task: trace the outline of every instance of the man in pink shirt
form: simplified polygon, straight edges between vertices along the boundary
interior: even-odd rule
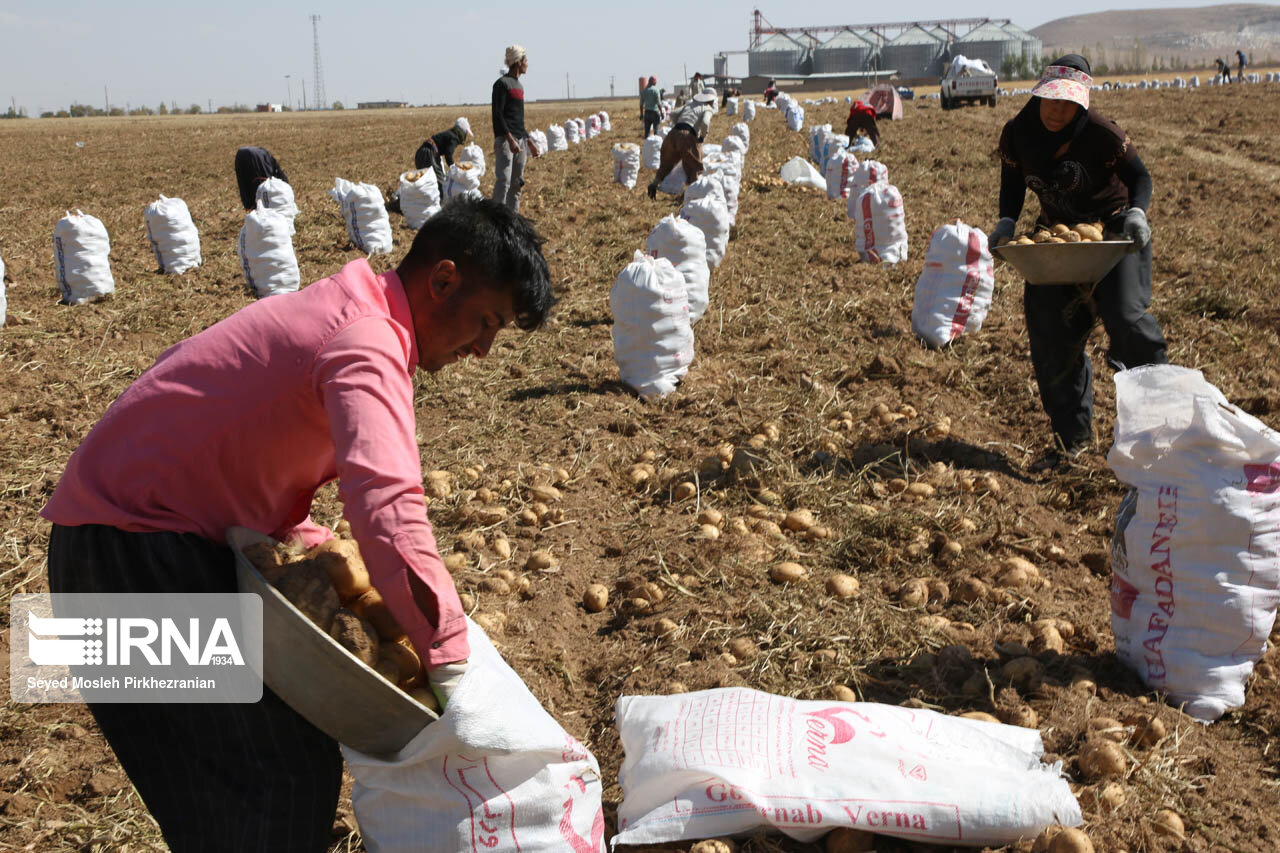
[[[397,270],[376,276],[363,258],[302,290],[261,300],[170,349],[114,403],[74,453],[42,516],[53,522],[48,554],[52,593],[204,593],[237,591],[234,561],[223,534],[233,524],[311,546],[333,535],[308,517],[315,490],[336,477],[347,518],[378,590],[414,645],[442,702],[469,656],[465,621],[456,590],[441,561],[425,510],[411,376],[419,368],[433,372],[468,356],[485,357],[499,331],[510,323],[528,331],[541,326],[552,304],[549,272],[533,225],[497,202],[459,200],[426,222]],[[93,704],[91,711],[174,851],[326,850],[342,776],[338,746],[266,689],[259,704]]]

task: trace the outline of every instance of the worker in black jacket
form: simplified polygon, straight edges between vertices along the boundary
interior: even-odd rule
[[[234,161],[238,187],[243,207],[247,212],[256,208],[256,195],[259,185],[270,178],[279,178],[288,184],[288,178],[274,157],[267,149],[253,146],[246,146],[238,149]]]
[[[465,117],[460,117],[452,127],[434,135],[425,140],[415,153],[414,164],[416,169],[432,168],[436,175],[438,186],[443,187],[445,176],[445,167],[454,165],[453,152],[460,145],[464,144],[472,135],[469,122]]]
[[[1041,210],[1038,222],[1045,227],[1101,221],[1109,234],[1132,241],[1127,254],[1091,291],[1087,285],[1027,285],[1024,291],[1024,308],[1033,365],[1041,397],[1055,434],[1055,446],[1034,466],[1039,469],[1053,468],[1092,442],[1092,367],[1085,348],[1096,319],[1100,318],[1109,337],[1108,361],[1116,370],[1167,362],[1167,347],[1159,324],[1150,312],[1152,247],[1146,212],[1152,197],[1152,180],[1125,131],[1088,105],[1092,82],[1088,60],[1072,53],[1047,66],[1027,105],[1003,127],[998,149],[1002,165],[999,204],[1000,220],[991,235],[992,246],[1012,239],[1028,188],[1038,196]]]

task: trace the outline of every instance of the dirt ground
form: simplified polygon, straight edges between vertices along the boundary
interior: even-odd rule
[[[483,547],[455,577],[508,659],[548,710],[601,761],[610,834],[614,831],[621,754],[612,711],[619,695],[741,685],[801,698],[827,698],[843,687],[864,700],[958,712],[983,711],[1040,727],[1050,758],[1063,760],[1099,851],[1267,851],[1280,845],[1277,681],[1254,676],[1246,705],[1206,728],[1163,703],[1114,657],[1106,553],[1122,488],[1105,464],[1115,407],[1104,335],[1094,332],[1098,446],[1067,473],[1046,475],[1029,470],[1049,438],[1030,368],[1018,277],[998,264],[994,304],[983,330],[945,351],[928,351],[910,333],[911,298],[932,230],[955,218],[990,229],[996,218],[998,132],[1022,99],[948,112],[919,99],[884,130],[879,158],[904,196],[912,258],[894,268],[859,264],[843,202],[762,181],[807,146],[772,110],[756,114],[735,232],[696,334],[697,359],[679,391],[661,402],[643,403],[617,382],[607,297],[617,275],[673,201],[611,183],[610,143],[641,136],[633,106],[613,105],[613,133],[529,164],[524,209],[542,231],[560,303],[549,327],[535,334],[505,333],[488,359],[455,366],[417,383],[423,469],[449,469],[465,489],[492,488],[515,516],[544,465],[570,472],[553,522],[500,525],[517,550],[508,565]],[[8,323],[0,332],[0,419],[6,435],[0,467],[0,595],[43,591],[47,525],[37,517],[71,452],[113,399],[166,348],[250,303],[235,252],[241,219],[231,160],[242,143],[270,147],[290,174],[301,210],[295,243],[304,282],[320,279],[356,257],[328,191],[336,175],[390,187],[425,135],[449,126],[454,112],[409,111],[0,122],[1,254],[7,265]],[[1280,85],[1095,94],[1095,106],[1128,130],[1153,174],[1154,307],[1176,363],[1198,368],[1237,405],[1280,428],[1280,306],[1277,302]],[[5,704],[0,712],[0,850],[162,850],[158,831],[83,707]],[[50,233],[65,210],[77,208],[101,218],[111,233],[115,297],[77,308],[58,305]],[[1109,809],[1077,762],[1090,719],[1156,715],[1167,731],[1153,746],[1125,745],[1124,802]],[[186,199],[201,233],[205,265],[179,278],[155,274],[141,210],[160,193]],[[1008,557],[1030,559],[1048,583],[964,604],[954,594],[969,577],[990,582]],[[735,520],[800,508],[812,510],[830,538],[757,535],[732,535]],[[429,507],[443,552],[474,526],[464,490]],[[530,597],[477,594],[478,581],[506,566],[531,578]],[[1011,683],[1001,666],[1025,644],[1041,663],[1041,677]],[[898,598],[899,586],[912,577],[946,582],[923,609]],[[599,107],[530,104],[529,124],[543,127]],[[1183,841],[1158,836],[1151,819],[1163,807],[1178,811],[1188,827]],[[702,461],[727,443],[750,463],[711,477]],[[334,850],[361,849],[347,801],[334,827]],[[763,833],[741,844],[748,851],[821,849]],[[856,576],[861,593],[841,601],[827,594],[823,583],[836,572]],[[779,585],[767,569],[784,558],[806,566],[808,581]],[[605,613],[587,614],[580,602],[593,581],[613,591]],[[1061,652],[1033,637],[1031,622],[1060,619]],[[933,494],[914,501],[888,488],[894,477],[933,485]],[[332,485],[321,491],[313,515],[333,524],[341,513]],[[392,267],[413,236],[395,215],[396,254],[372,259],[377,270]],[[701,494],[676,502],[668,486],[701,469]],[[719,509],[725,536],[700,539],[696,514]],[[807,122],[844,123],[841,102],[808,108]],[[487,152],[493,147],[485,108],[465,109]],[[521,569],[535,547],[555,554],[554,572]],[[730,642],[745,636],[760,652],[746,662],[725,654]],[[645,581],[665,594],[648,608],[627,603]],[[627,469],[647,457],[656,476],[636,487]],[[889,423],[870,416],[879,403],[909,416]],[[711,137],[725,135],[733,121],[718,115]],[[927,849],[884,840],[877,850]],[[929,428],[949,415],[950,435]]]

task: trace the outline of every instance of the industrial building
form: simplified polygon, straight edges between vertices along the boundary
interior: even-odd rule
[[[1043,53],[1042,41],[1007,19],[979,18],[814,26],[774,27],[755,9],[746,50],[720,51],[714,58],[715,74],[722,84],[740,85],[748,94],[759,94],[772,78],[785,90],[850,87],[890,78],[908,82],[937,81],[953,56],[960,55],[985,60],[998,71],[1006,57],[1024,57],[1029,61]],[[729,75],[729,55],[746,54],[748,73],[741,81]]]

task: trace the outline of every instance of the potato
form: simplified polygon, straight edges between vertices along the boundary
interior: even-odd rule
[[[1113,813],[1121,808],[1127,801],[1127,796],[1122,785],[1115,782],[1108,782],[1099,789],[1095,790],[1093,797],[1099,811],[1105,814]]]
[[[320,628],[327,632],[341,603],[327,575],[309,559],[290,564],[276,585],[282,595]]]
[[[531,553],[526,562],[525,569],[544,571],[552,568],[555,563],[553,555],[550,551],[538,549]]]
[[[506,520],[509,511],[504,507],[500,505],[485,505],[474,509],[470,513],[470,517],[477,523],[483,526],[489,526],[498,524]]]
[[[697,487],[693,482],[685,481],[677,485],[673,493],[673,499],[677,501],[682,501],[690,499],[697,495]]]
[[[653,604],[657,604],[665,599],[665,591],[657,583],[650,581],[646,581],[638,586],[634,591],[634,597],[638,598],[642,598]]]
[[[750,639],[745,637],[739,637],[732,640],[729,644],[728,649],[735,659],[741,662],[749,662],[753,660],[758,656],[759,652],[757,645]]]
[[[1067,243],[1076,243],[1081,242],[1082,238],[1077,232],[1070,230],[1066,230],[1061,236]]]
[[[858,579],[848,574],[834,574],[826,580],[825,587],[828,594],[837,599],[846,599],[858,595],[860,585]]]
[[[517,516],[517,523],[523,526],[533,527],[538,525],[539,521],[539,517],[536,511],[530,507],[526,507],[519,512]]]
[[[556,487],[549,485],[535,485],[529,488],[530,497],[535,501],[547,504],[553,503],[562,499],[562,493]]]
[[[1070,827],[1064,829],[1054,837],[1049,846],[1048,853],[1094,853],[1094,847],[1088,836],[1078,828]]]
[[[780,527],[776,522],[766,519],[761,519],[754,525],[755,529],[759,534],[772,539],[781,540],[786,538]]]
[[[268,582],[275,585],[285,572],[285,568],[289,563],[289,555],[287,550],[284,546],[268,541],[263,541],[250,544],[243,549],[243,553]]]
[[[1127,734],[1122,724],[1119,720],[1109,717],[1102,716],[1092,718],[1086,723],[1085,730],[1086,737],[1094,739],[1101,739],[1119,743],[1127,740]]]
[[[451,575],[467,569],[469,565],[469,561],[465,553],[459,552],[454,552],[444,556],[442,560],[444,567]]]
[[[931,485],[927,483],[917,481],[908,485],[905,490],[906,494],[918,500],[922,500],[932,497],[935,493],[935,488]]]
[[[847,686],[842,684],[834,684],[827,690],[827,697],[834,701],[849,702],[855,702],[859,701],[857,693]]]
[[[656,621],[652,627],[654,634],[659,637],[666,638],[673,636],[678,633],[680,626],[674,620],[664,617]]]
[[[589,585],[584,593],[583,602],[585,608],[588,612],[595,613],[603,611],[608,603],[609,593],[608,588],[601,584],[594,583]]]
[[[432,711],[438,714],[442,710],[434,693],[429,686],[418,686],[405,691],[409,696],[420,704]]]
[[[875,835],[869,832],[845,827],[834,828],[826,837],[824,843],[826,853],[870,853],[876,849]]]
[[[1075,226],[1074,230],[1083,240],[1092,241],[1100,241],[1104,238],[1101,229],[1087,223],[1080,223]]]
[[[403,636],[404,632],[385,603],[379,592],[375,589],[370,589],[349,603],[349,608],[363,618],[369,621],[382,639],[395,639]]]
[[[478,588],[483,592],[499,595],[508,595],[511,591],[511,587],[509,583],[503,579],[498,577],[486,577],[479,582]]]
[[[340,608],[335,614],[329,629],[330,636],[352,654],[367,665],[374,667],[378,658],[379,639],[372,625],[350,610]]]
[[[513,552],[509,541],[505,538],[500,536],[495,538],[492,543],[492,547],[494,551],[500,559],[505,560],[510,559]]]
[[[1020,704],[1001,712],[1002,721],[1007,724],[1028,728],[1038,728],[1038,715],[1029,705]]]
[[[1063,237],[1069,230],[1068,226],[1062,223],[1056,223],[1049,228],[1051,236],[1056,236]]]
[[[696,520],[701,525],[711,525],[716,526],[720,525],[724,517],[722,512],[713,508],[704,508],[698,515]]]
[[[703,539],[710,540],[718,539],[720,535],[720,529],[713,524],[704,523],[699,525],[698,536]]]
[[[785,515],[782,526],[789,530],[796,532],[804,532],[814,526],[815,520],[813,513],[809,510],[805,509],[797,509],[789,512]]]
[[[1045,652],[1051,652],[1060,654],[1065,651],[1065,642],[1056,626],[1048,625],[1036,630],[1033,626],[1033,633],[1031,646],[1032,650],[1038,653]]]
[[[953,592],[953,599],[962,603],[971,603],[986,600],[990,594],[990,590],[986,583],[974,577],[965,577],[957,584]]]
[[[1027,685],[1032,684],[1043,675],[1044,667],[1036,658],[1027,656],[1020,656],[1007,661],[1001,668],[1002,675],[1011,682],[1015,684]]]
[[[1000,723],[998,718],[988,713],[980,711],[971,711],[959,715],[961,718],[992,723]]]
[[[385,640],[378,645],[378,658],[394,665],[397,674],[395,679],[397,683],[407,682],[422,671],[422,664],[416,651],[406,636],[395,640]]]
[[[1134,746],[1150,747],[1155,745],[1167,735],[1167,728],[1162,720],[1147,713],[1128,714],[1123,721],[1125,725],[1133,727],[1133,734],[1129,740]]]
[[[1031,849],[1032,853],[1048,853],[1050,845],[1055,838],[1065,829],[1060,825],[1055,824],[1046,827],[1035,839]]]
[[[928,601],[929,595],[929,590],[927,581],[921,578],[912,578],[903,583],[898,590],[898,602],[906,607],[913,608],[923,607]]]
[[[1058,244],[1062,244],[1068,242],[1064,238],[1056,236],[1052,236],[1048,242]]]
[[[1042,229],[1034,233],[1031,238],[1032,242],[1038,244],[1050,242],[1052,236],[1049,231]]]
[[[1152,819],[1152,829],[1156,834],[1166,837],[1181,840],[1185,838],[1185,825],[1180,815],[1169,809],[1161,809],[1156,812]]]
[[[792,562],[781,562],[772,567],[769,572],[770,578],[776,582],[786,584],[803,582],[807,577],[807,571],[802,565]]]
[[[689,853],[736,853],[736,846],[730,839],[709,839],[707,840],[699,841],[690,848]]]
[[[1082,773],[1089,779],[1109,779],[1123,776],[1127,768],[1127,760],[1123,751],[1119,745],[1109,740],[1094,740],[1088,742],[1082,749],[1078,758],[1078,765]]]

